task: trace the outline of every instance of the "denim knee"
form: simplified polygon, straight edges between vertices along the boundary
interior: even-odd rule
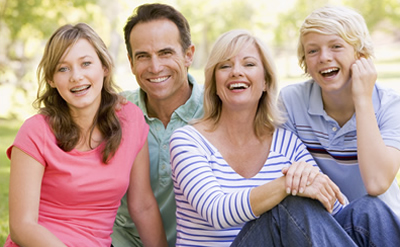
[[[372,210],[376,212],[379,212],[389,210],[389,208],[382,200],[377,197],[367,195],[364,196],[355,200],[350,203],[352,209],[355,210],[362,212],[369,212]]]

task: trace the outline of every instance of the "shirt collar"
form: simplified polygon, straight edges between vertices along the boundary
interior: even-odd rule
[[[308,102],[308,110],[309,114],[314,115],[324,115],[323,103],[322,98],[321,89],[319,85],[314,81],[313,82],[311,88],[310,96]],[[378,112],[380,105],[380,97],[378,92],[377,85],[375,85],[373,90],[372,99],[375,114],[377,112]]]
[[[308,113],[311,115],[324,115],[323,103],[322,98],[321,89],[319,85],[314,81],[313,82],[311,86],[310,96],[308,100]]]

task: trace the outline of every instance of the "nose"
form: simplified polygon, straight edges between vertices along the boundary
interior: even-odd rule
[[[236,77],[243,76],[242,66],[241,68],[240,64],[234,64],[232,67],[231,73],[232,77]]]
[[[83,79],[83,75],[81,70],[77,68],[74,68],[72,71],[70,79],[70,82],[77,82],[82,80]]]
[[[320,56],[320,63],[328,62],[332,61],[332,54],[330,50],[326,49],[321,49]]]
[[[162,71],[163,65],[162,67],[162,63],[158,57],[154,56],[153,58],[152,56],[149,67],[149,71],[153,73],[153,74],[157,74]]]

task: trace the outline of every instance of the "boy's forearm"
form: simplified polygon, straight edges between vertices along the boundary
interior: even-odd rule
[[[398,166],[395,155],[385,144],[380,132],[372,103],[372,99],[368,102],[363,102],[363,104],[355,104],[356,110],[357,136],[357,146],[359,166],[361,175],[368,193],[375,196],[379,195],[385,192],[390,186],[395,177]]]

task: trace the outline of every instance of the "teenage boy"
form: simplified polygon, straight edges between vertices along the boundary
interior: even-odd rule
[[[376,83],[377,75],[372,59],[373,53],[373,45],[364,18],[355,11],[346,7],[323,7],[313,12],[305,20],[300,29],[300,36],[298,46],[298,54],[299,64],[312,79],[303,83],[291,85],[282,89],[280,95],[280,101],[287,114],[286,128],[296,133],[299,138],[303,141],[323,172],[333,180],[347,197],[350,202],[367,194],[380,197],[400,218],[400,191],[395,178],[400,165],[400,96],[393,90],[386,88]]]

